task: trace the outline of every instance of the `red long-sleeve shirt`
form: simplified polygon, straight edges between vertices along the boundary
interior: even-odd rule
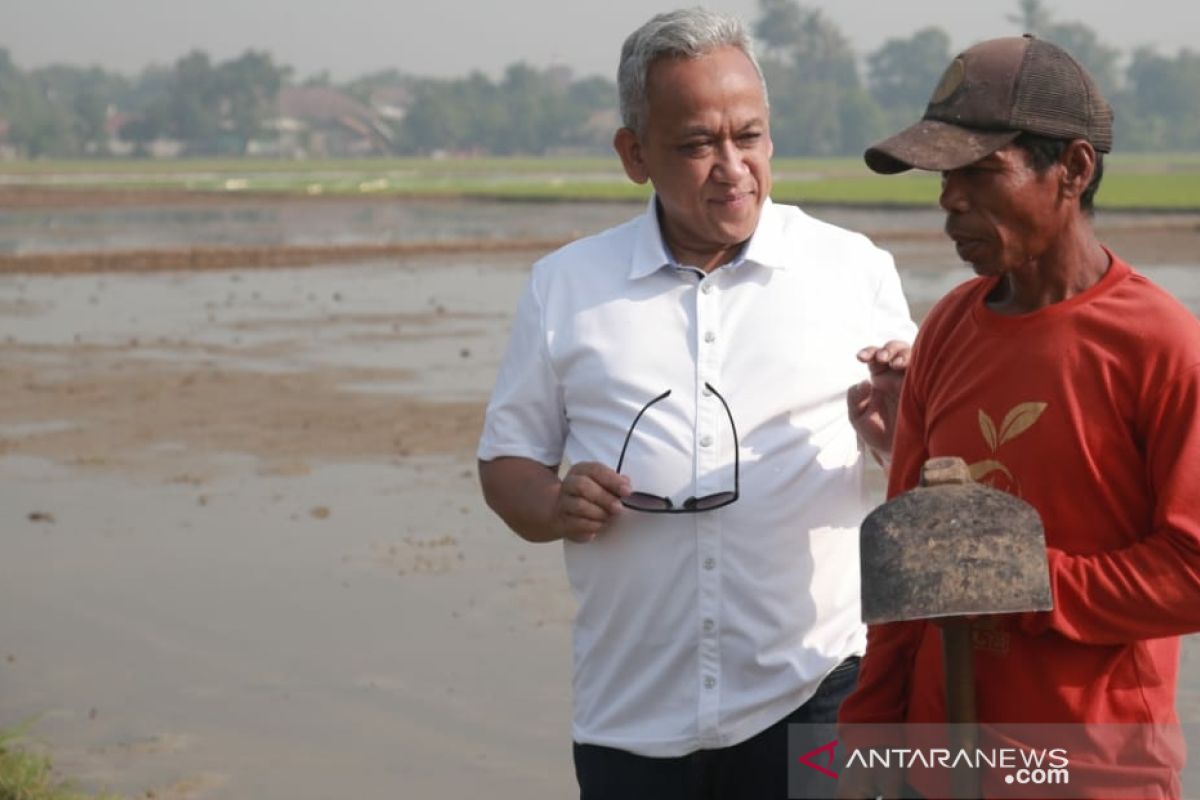
[[[984,301],[997,279],[974,279],[955,289],[931,311],[918,337],[902,397],[889,489],[890,497],[915,486],[926,458],[957,455],[968,462],[977,481],[1015,494],[1033,505],[1044,520],[1054,611],[984,618],[973,636],[978,718],[982,723],[1174,723],[1179,635],[1200,630],[1200,322],[1183,306],[1114,256],[1102,281],[1081,294],[1029,314],[1007,317],[987,310]],[[842,706],[842,723],[945,721],[941,637],[935,624],[920,621],[871,626],[858,689]],[[1163,776],[1179,768],[1177,747],[1165,745],[1105,766],[1160,766]]]

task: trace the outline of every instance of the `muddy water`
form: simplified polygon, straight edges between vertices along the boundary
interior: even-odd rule
[[[641,209],[638,203],[564,203],[491,202],[447,199],[394,202],[343,200],[316,200],[305,202],[240,202],[223,207],[214,205],[20,210],[0,214],[0,254],[235,245],[313,245],[416,242],[491,239],[549,239],[589,234],[623,221]],[[954,285],[969,276],[940,232],[943,216],[936,210],[892,210],[813,208],[810,213],[829,222],[866,233],[894,254],[913,307],[919,314]],[[1100,212],[1096,223],[1102,239],[1195,311],[1200,310],[1200,215]]]
[[[469,448],[406,457],[321,459],[257,450],[249,431],[243,448],[206,449],[202,427],[242,415],[250,426],[271,422],[279,395],[233,410],[234,373],[361,374],[342,388],[397,401],[416,394],[440,400],[484,401],[528,259],[510,255],[200,274],[0,276],[0,367],[19,363],[30,375],[17,385],[43,407],[60,401],[72,414],[17,415],[12,397],[0,399],[0,727],[33,717],[33,733],[84,788],[166,798],[273,799],[487,797],[555,800],[570,795],[569,600],[558,548],[522,545],[502,529],[480,501]],[[554,206],[447,202],[400,204],[319,203],[228,207],[19,212],[0,216],[0,248],[15,252],[222,244],[303,243],[571,235],[600,229],[637,213],[637,206],[596,204]],[[925,307],[968,274],[939,235],[938,213],[824,210],[814,214],[873,234],[894,252],[913,307]],[[1200,247],[1177,218],[1102,218],[1120,251],[1200,314]],[[73,391],[82,374],[107,387],[127,382],[136,389],[118,399],[138,417],[81,442],[116,442],[108,449],[61,451],[36,442],[107,422],[56,395]],[[174,395],[141,378],[167,368],[223,373],[230,389],[184,429],[156,428]],[[1196,642],[1187,642],[1180,706],[1187,719],[1200,720]],[[1128,226],[1167,222],[1162,236],[1130,235]]]

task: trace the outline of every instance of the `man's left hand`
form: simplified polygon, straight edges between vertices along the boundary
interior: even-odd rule
[[[890,455],[903,379],[909,362],[911,347],[907,342],[893,340],[880,347],[866,347],[857,354],[858,360],[869,365],[870,379],[850,387],[847,393],[848,408],[850,421],[864,443],[881,458]]]

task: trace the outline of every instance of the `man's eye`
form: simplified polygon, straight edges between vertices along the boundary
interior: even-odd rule
[[[710,145],[708,141],[695,141],[693,142],[686,142],[681,146],[681,150],[688,154],[699,154],[705,152]]]

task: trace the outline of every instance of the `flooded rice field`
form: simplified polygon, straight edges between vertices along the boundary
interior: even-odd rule
[[[30,734],[82,788],[137,797],[277,800],[469,797],[554,799],[571,796],[569,662],[571,605],[558,548],[519,543],[483,506],[474,472],[474,438],[532,253],[464,253],[289,268],[125,273],[118,268],[77,275],[0,274],[0,729],[31,719]],[[420,241],[565,238],[602,229],[638,213],[637,205],[372,200],[20,210],[0,214],[0,254]],[[894,254],[917,315],[968,274],[942,236],[937,212],[818,209],[813,215],[869,233]],[[1100,215],[1101,239],[1200,314],[1200,219],[1192,215]],[[1196,642],[1187,641],[1180,706],[1185,719],[1200,721]]]

